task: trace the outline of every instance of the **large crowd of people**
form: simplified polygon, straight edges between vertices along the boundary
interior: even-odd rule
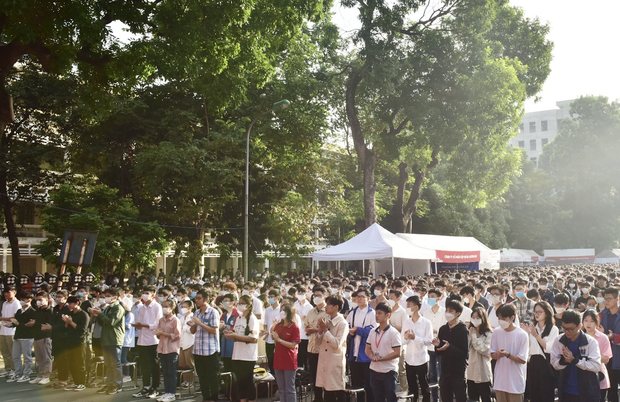
[[[105,365],[105,385],[96,392],[110,395],[122,391],[122,385],[140,372],[143,387],[133,397],[173,401],[178,387],[187,388],[198,380],[203,401],[216,401],[221,390],[218,373],[231,373],[230,401],[256,401],[255,372],[263,357],[277,387],[280,402],[296,402],[296,380],[308,375],[314,402],[345,402],[353,388],[359,402],[395,402],[405,394],[414,401],[497,401],[568,402],[617,401],[620,378],[620,327],[619,300],[620,278],[615,265],[534,266],[528,267],[379,278],[324,272],[314,276],[291,272],[281,276],[254,275],[251,282],[238,277],[143,278],[102,280],[97,286],[78,285],[70,289],[56,289],[45,283],[33,292],[4,287],[0,320],[0,349],[5,366],[0,376],[11,382],[36,384],[60,390],[82,391],[96,375],[93,362],[101,357]],[[129,371],[130,361],[137,361],[138,371]],[[36,377],[33,372],[32,350],[37,364]],[[176,376],[183,369],[182,379]]]

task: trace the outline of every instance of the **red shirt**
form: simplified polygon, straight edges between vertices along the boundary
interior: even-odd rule
[[[297,357],[298,347],[291,349],[278,342],[275,347],[273,368],[277,370],[297,370]],[[275,331],[282,340],[299,344],[301,340],[300,337],[300,329],[296,324],[292,323],[286,327],[280,323],[275,326]]]

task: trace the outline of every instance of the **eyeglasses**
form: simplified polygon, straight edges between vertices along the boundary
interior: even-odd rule
[[[608,297],[603,298],[607,301],[612,301],[616,299],[617,298],[609,297]]]
[[[579,327],[568,328],[564,326],[563,327],[564,332],[573,332],[579,329],[577,328]]]

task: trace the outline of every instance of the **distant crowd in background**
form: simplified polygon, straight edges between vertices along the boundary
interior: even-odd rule
[[[122,391],[123,383],[141,378],[142,388],[132,396],[165,402],[175,400],[178,388],[189,388],[197,379],[203,401],[216,401],[221,390],[218,373],[232,373],[231,402],[257,400],[255,381],[268,378],[276,382],[280,402],[296,402],[299,380],[308,377],[314,402],[346,402],[348,390],[356,389],[358,402],[395,402],[404,395],[415,401],[554,401],[619,401],[620,363],[619,279],[616,265],[587,265],[522,267],[489,271],[449,272],[421,276],[373,277],[320,272],[313,276],[290,272],[281,277],[253,272],[247,281],[240,276],[208,277],[187,276],[109,277],[93,287],[82,283],[63,290],[45,283],[34,289],[19,290],[5,285],[1,302],[0,349],[5,366],[0,375],[10,382],[35,384],[66,391],[81,392],[96,376],[94,361],[104,359],[106,384],[96,392],[111,395]],[[268,374],[260,373],[261,356],[265,356]],[[38,371],[33,374],[33,349]],[[135,371],[129,369],[132,362],[137,362]]]

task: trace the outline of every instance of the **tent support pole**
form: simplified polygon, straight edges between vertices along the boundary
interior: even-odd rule
[[[312,269],[311,278],[314,278],[314,270],[315,266],[315,262],[313,259],[312,264]],[[318,264],[318,261],[317,262]]]
[[[392,280],[396,279],[395,278],[395,272],[394,257],[391,258],[392,268]]]

